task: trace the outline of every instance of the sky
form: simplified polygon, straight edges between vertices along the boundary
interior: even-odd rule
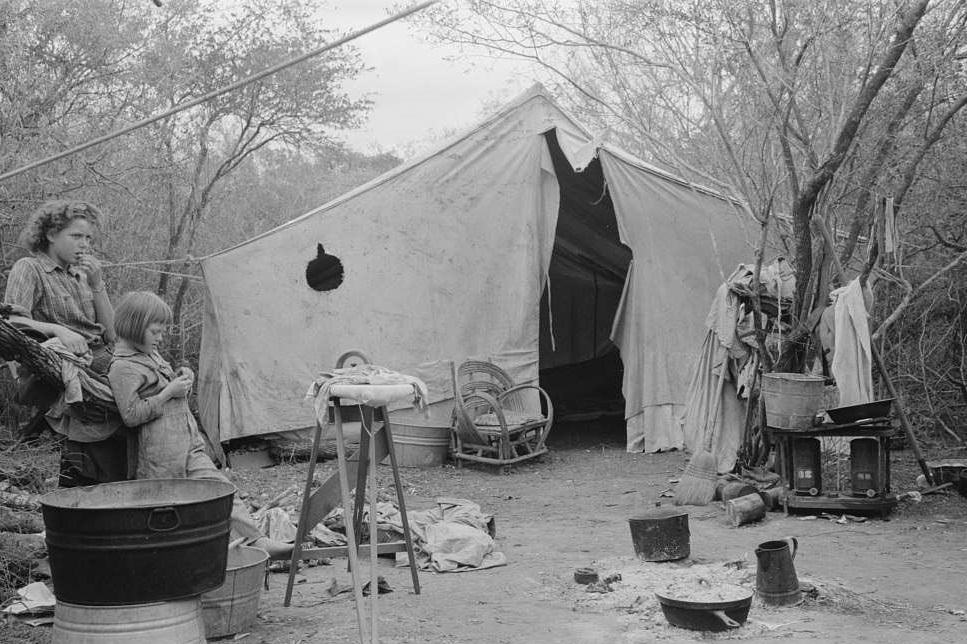
[[[478,55],[461,54],[455,47],[427,42],[407,21],[398,21],[352,41],[367,66],[373,68],[345,87],[353,97],[368,95],[374,103],[368,122],[359,130],[343,133],[342,137],[350,147],[364,153],[395,152],[406,156],[423,151],[432,144],[474,125],[486,115],[485,106],[502,103],[514,97],[533,83],[533,78],[519,62]],[[392,15],[395,0],[331,0],[323,16],[329,26],[342,31],[357,31]]]

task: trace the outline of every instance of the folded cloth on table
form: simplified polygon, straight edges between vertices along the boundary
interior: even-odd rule
[[[318,423],[325,429],[328,425],[328,403],[333,385],[409,385],[412,389],[412,403],[414,407],[425,408],[428,397],[427,386],[418,378],[397,372],[377,365],[366,364],[347,368],[334,369],[321,372],[311,384],[306,394],[306,399],[313,399]]]

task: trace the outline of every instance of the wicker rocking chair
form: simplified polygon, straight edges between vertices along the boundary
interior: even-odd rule
[[[454,447],[453,456],[459,466],[464,460],[505,467],[540,456],[548,451],[545,442],[553,422],[553,405],[547,393],[537,385],[517,385],[503,369],[491,363],[480,361],[466,361],[458,368],[451,362],[451,368],[454,393],[453,432]],[[534,389],[539,395],[542,409],[528,408],[524,393]]]

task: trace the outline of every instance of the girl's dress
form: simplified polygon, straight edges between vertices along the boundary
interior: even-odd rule
[[[160,404],[155,397],[177,376],[171,366],[156,352],[149,354],[118,347],[115,351],[108,376],[122,420],[128,427],[137,428],[135,478],[140,479],[163,478],[201,478],[225,480],[207,454],[204,439],[190,410],[187,397],[174,398]]]
[[[190,410],[187,397],[173,398],[161,404],[155,397],[177,376],[171,366],[156,352],[149,354],[117,346],[109,371],[108,377],[121,417],[125,424],[136,432],[134,453],[136,460],[135,479],[171,478],[209,479],[229,482],[226,476],[217,469],[207,453],[204,439]],[[246,507],[236,491],[231,523],[234,534],[252,541],[263,536],[251,518]]]

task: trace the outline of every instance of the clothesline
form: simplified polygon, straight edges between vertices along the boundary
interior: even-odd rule
[[[101,267],[122,267],[146,265],[171,264],[188,264],[199,263],[206,257],[196,258],[192,256],[188,256],[179,259],[161,260],[148,260],[125,262],[103,262]]]
[[[197,275],[188,274],[171,271],[167,271],[159,269],[154,269],[143,266],[133,266],[135,269],[158,274],[163,274],[175,277],[179,277],[195,281],[202,282],[203,278]]]

